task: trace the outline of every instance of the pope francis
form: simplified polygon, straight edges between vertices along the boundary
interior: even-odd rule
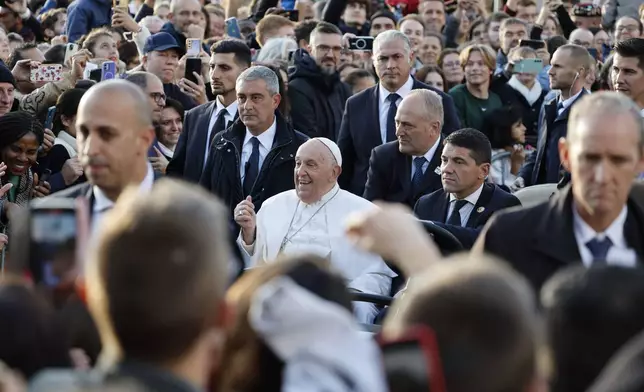
[[[267,199],[256,216],[250,197],[238,204],[234,211],[234,218],[241,228],[238,242],[250,259],[250,267],[273,261],[280,254],[311,253],[329,259],[334,269],[344,276],[350,289],[373,294],[390,295],[391,278],[396,276],[379,256],[361,251],[350,243],[345,234],[344,222],[351,213],[376,208],[372,203],[339,188],[337,180],[341,172],[342,158],[338,146],[327,138],[313,138],[301,145],[296,154],[294,174],[295,189],[284,192]],[[371,323],[377,311],[374,305],[356,302],[355,310],[358,320]]]

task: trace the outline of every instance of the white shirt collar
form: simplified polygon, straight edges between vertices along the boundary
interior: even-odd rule
[[[271,151],[273,142],[276,132],[276,118],[275,116],[272,124],[267,130],[263,132],[257,137],[261,144],[266,150]],[[254,136],[247,127],[246,132],[243,144],[241,145],[243,146],[250,142],[250,139]]]
[[[563,101],[561,101],[561,96],[560,94],[559,101],[563,104],[563,108],[564,110],[570,106],[581,94],[584,90],[583,87],[578,93],[574,95]]]
[[[305,208],[314,207],[320,206],[326,203],[332,198],[339,192],[339,186],[336,182],[332,189],[322,196],[321,199],[313,203],[309,204],[302,202]]]
[[[574,230],[578,238],[580,243],[585,244],[597,237],[601,239],[608,236],[615,247],[626,248],[626,245],[623,231],[625,222],[627,218],[628,207],[624,205],[622,210],[618,216],[603,233],[598,233],[588,225],[578,213],[575,205],[573,203],[573,220]]]
[[[171,149],[160,142],[157,143],[157,144],[161,153],[166,156],[169,157],[173,157],[174,149]]]
[[[93,186],[94,202],[93,212],[100,213],[110,209],[114,206],[115,203],[107,197],[103,191],[97,186]],[[150,163],[147,163],[147,171],[146,175],[144,179],[139,186],[141,192],[147,192],[151,190],[154,183],[154,172],[152,167]]]
[[[405,98],[412,90],[413,86],[413,79],[410,75],[404,85],[399,88],[396,92],[401,98]],[[381,105],[387,101],[387,97],[393,92],[388,91],[380,82],[379,84],[379,100]]]
[[[236,112],[237,114],[238,106],[238,101],[234,100],[229,106],[225,107],[224,106],[222,102],[220,100],[220,96],[217,96],[216,103],[216,113],[218,114],[221,110],[225,108],[230,116],[234,119]]]
[[[482,192],[482,191],[484,184],[484,182],[478,189],[471,194],[462,200],[465,200],[469,202],[473,206],[475,206]],[[453,201],[457,200],[456,196],[452,193],[451,195],[450,193],[450,203]]]
[[[441,139],[440,136],[439,136],[433,146],[423,155],[427,161],[427,162],[431,162],[440,144]],[[412,160],[418,157],[419,156],[414,156],[413,155]]]

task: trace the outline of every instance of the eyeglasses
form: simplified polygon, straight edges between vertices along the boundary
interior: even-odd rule
[[[342,47],[338,46],[331,47],[326,45],[317,45],[316,48],[319,51],[323,53],[327,53],[330,51],[331,51],[335,54],[340,54],[342,50]]]
[[[166,95],[163,93],[150,93],[149,96],[159,105],[165,105],[166,99]]]

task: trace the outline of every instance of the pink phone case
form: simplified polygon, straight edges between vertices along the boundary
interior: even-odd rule
[[[33,82],[54,82],[62,80],[62,65],[58,64],[52,64],[48,65],[42,65],[36,68],[31,70],[30,80]]]

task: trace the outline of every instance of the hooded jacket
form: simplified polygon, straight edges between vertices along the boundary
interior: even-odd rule
[[[294,54],[294,65],[289,74],[288,94],[291,107],[291,116],[294,127],[310,137],[325,137],[335,141],[339,132],[346,101],[351,95],[350,88],[341,81],[337,72],[332,75],[324,75],[313,58],[305,50],[301,49]]]

